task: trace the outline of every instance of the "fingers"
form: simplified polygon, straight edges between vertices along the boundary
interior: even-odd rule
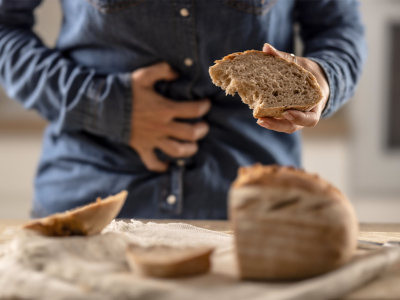
[[[325,73],[321,66],[315,62],[309,59],[302,57],[295,57],[290,54],[285,52],[279,51],[269,44],[265,43],[263,47],[263,52],[276,56],[278,56],[290,61],[294,62],[301,66],[313,74],[317,80],[323,92],[324,97],[323,104],[325,104],[328,98],[330,92],[329,87],[328,81]]]
[[[168,155],[175,158],[190,157],[194,155],[198,150],[198,147],[196,143],[184,143],[173,140],[168,138],[163,138],[165,139],[160,140],[157,146],[158,148]]]
[[[209,111],[211,107],[211,103],[209,99],[205,99],[203,100],[187,102],[177,102],[171,101],[170,105],[169,105],[174,118],[183,118],[181,119],[189,118],[187,119],[194,118],[198,118],[203,116]]]
[[[267,43],[265,43],[263,47],[263,52],[276,56],[278,56],[290,61],[296,62],[296,58],[291,56],[290,54],[285,52],[279,51],[269,44]]]
[[[168,169],[168,164],[160,161],[156,155],[153,149],[138,149],[137,151],[142,161],[148,170],[155,172],[164,172]]]
[[[294,132],[304,127],[311,127],[315,126],[318,122],[323,108],[325,104],[326,100],[321,102],[309,112],[303,112],[295,110],[289,110],[283,113],[284,119],[266,118],[261,118],[257,123],[261,126],[273,130],[281,132],[290,133]],[[269,44],[267,42],[263,47],[263,52],[286,59],[286,60],[295,62],[302,66],[308,70],[312,73],[318,73],[315,75],[317,79],[319,73],[313,70],[309,70],[311,65],[315,63],[304,58],[299,57],[296,62],[296,57],[294,57],[290,54],[285,52],[279,51]]]
[[[140,83],[141,86],[148,87],[154,87],[155,82],[163,80],[168,81],[172,81],[178,77],[178,73],[172,69],[172,68],[168,63],[164,62],[159,63],[155,64],[148,67],[137,69],[132,75],[133,80]]]
[[[284,118],[290,122],[296,125],[298,125],[306,127],[312,127],[316,125],[318,123],[319,119],[319,114],[318,114],[314,111],[305,112],[294,110],[288,110],[283,113]]]
[[[318,122],[320,113],[319,114],[315,108],[308,112],[304,112],[295,110],[288,110],[283,113],[284,119],[268,118],[259,118],[257,122],[259,125],[268,129],[280,132],[292,133],[305,127],[311,127],[315,126]]]
[[[257,122],[259,125],[268,129],[280,132],[288,133],[289,134],[294,132],[303,128],[303,126],[301,126],[291,123],[289,120],[285,119],[265,118],[259,118]]]
[[[209,125],[204,122],[200,122],[193,125],[185,123],[173,121],[168,127],[167,134],[171,137],[184,141],[195,142],[205,137],[209,131]]]

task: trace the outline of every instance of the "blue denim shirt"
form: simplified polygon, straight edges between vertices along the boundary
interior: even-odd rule
[[[357,0],[104,0],[62,0],[63,23],[55,49],[48,49],[31,29],[34,24],[33,10],[40,4],[41,0],[0,0],[0,81],[9,96],[17,100],[27,109],[33,109],[50,122],[44,135],[42,154],[36,175],[33,208],[33,216],[43,216],[75,207],[126,189],[129,195],[119,217],[154,218],[223,219],[227,217],[227,191],[236,174],[238,167],[255,163],[300,166],[300,133],[287,134],[271,131],[257,125],[251,111],[238,97],[225,96],[224,91],[212,84],[207,70],[215,60],[233,52],[262,48],[266,41],[282,51],[293,52],[293,23],[299,23],[304,44],[304,55],[319,63],[325,71],[330,85],[330,98],[323,115],[329,116],[348,100],[354,92],[365,56],[365,45]],[[159,82],[156,87],[161,94],[177,101],[193,101],[207,97],[212,100],[212,108],[204,118],[211,128],[209,134],[199,142],[199,152],[189,159],[172,161],[167,173],[154,173],[147,170],[134,150],[128,146],[132,109],[132,89],[130,75],[136,69],[154,64],[161,61],[167,61],[180,75],[174,82]],[[187,57],[194,61],[193,65],[187,67],[184,62]],[[181,8],[186,8],[190,15],[180,15]],[[158,151],[160,159],[170,159]],[[166,201],[172,194],[177,201]]]

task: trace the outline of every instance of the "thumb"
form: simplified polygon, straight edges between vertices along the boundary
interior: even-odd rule
[[[133,79],[138,81],[143,86],[149,87],[153,87],[156,82],[164,80],[167,81],[172,81],[178,77],[178,73],[172,69],[172,68],[168,63],[164,62],[160,62],[153,65],[136,70],[133,74]]]
[[[271,54],[271,55],[281,57],[289,61],[295,62],[295,60],[290,54],[285,52],[279,51],[269,44],[267,43],[265,43],[262,50],[264,53]]]

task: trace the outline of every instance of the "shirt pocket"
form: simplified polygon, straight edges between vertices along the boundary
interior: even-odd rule
[[[104,13],[104,14],[118,11],[133,7],[137,5],[141,4],[147,1],[148,0],[85,0],[87,1],[98,10],[102,13]]]
[[[257,15],[263,15],[267,13],[274,5],[278,0],[223,0],[225,5],[230,6],[228,7],[234,8],[240,11]]]

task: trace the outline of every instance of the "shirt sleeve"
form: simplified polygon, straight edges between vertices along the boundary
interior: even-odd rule
[[[321,117],[327,117],[331,115],[350,99],[354,92],[360,77],[363,65],[366,58],[366,45],[364,37],[364,27],[361,20],[358,1],[354,0],[317,0],[313,1],[305,0],[296,0],[296,18],[300,25],[300,32],[304,45],[304,51],[303,55],[319,64],[325,72],[330,88],[330,95],[326,106]]]
[[[46,119],[56,124],[57,132],[68,131],[79,131],[83,130],[94,134],[104,136],[116,142],[127,143],[129,139],[131,118],[132,102],[131,77],[129,73],[111,74],[98,74],[96,70],[79,65],[67,58],[59,50],[47,48],[32,30],[34,23],[33,10],[40,4],[41,0],[0,0],[0,83],[4,88],[9,97],[16,99],[27,109],[35,109]]]

